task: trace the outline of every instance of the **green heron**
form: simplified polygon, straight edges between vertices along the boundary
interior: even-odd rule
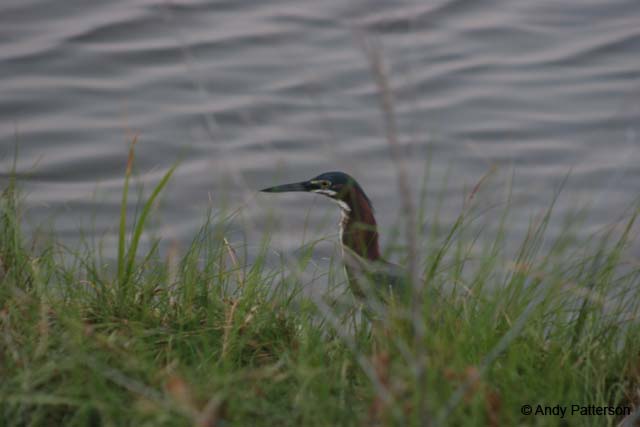
[[[341,209],[340,232],[340,238],[347,275],[351,289],[356,297],[364,297],[371,288],[379,295],[383,295],[389,291],[393,292],[406,276],[400,267],[381,258],[378,240],[377,226],[371,201],[356,180],[348,174],[341,172],[326,172],[310,180],[266,188],[260,191],[273,193],[282,192],[305,192],[321,194],[328,197],[337,203]]]

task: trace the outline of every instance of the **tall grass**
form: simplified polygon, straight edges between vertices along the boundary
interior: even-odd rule
[[[22,232],[19,196],[14,180],[7,184],[0,199],[0,418],[4,426],[164,425],[169,426],[320,425],[581,425],[590,426],[617,425],[622,415],[564,416],[522,415],[521,406],[589,405],[636,408],[640,387],[640,325],[638,321],[640,271],[631,251],[637,208],[622,223],[576,244],[570,226],[561,236],[546,236],[553,205],[533,222],[515,255],[506,251],[504,241],[506,218],[497,233],[488,237],[470,203],[444,235],[431,233],[430,253],[420,261],[427,285],[418,303],[384,305],[385,316],[374,323],[341,307],[358,307],[352,296],[309,297],[299,291],[306,285],[297,268],[304,268],[313,244],[303,251],[301,262],[286,259],[280,267],[265,263],[267,246],[251,265],[237,255],[241,245],[225,239],[227,220],[210,216],[181,257],[171,250],[165,259],[154,244],[146,253],[139,253],[139,241],[156,201],[171,176],[172,167],[152,191],[136,218],[126,218],[126,208],[121,211],[116,271],[94,250],[71,251],[53,240],[35,244]],[[132,147],[122,192],[125,206],[134,156]],[[424,330],[416,346],[416,320]],[[331,281],[344,281],[339,271],[330,275]],[[424,375],[416,376],[416,366],[424,366]]]
[[[126,214],[130,179],[132,172],[135,154],[135,146],[137,142],[137,136],[132,141],[129,151],[125,174],[120,215],[117,264],[118,268],[118,302],[119,306],[123,305],[125,300],[130,296],[130,287],[129,285],[134,268],[138,251],[138,247],[143,231],[152,208],[158,196],[170,179],[175,169],[175,166],[171,167],[164,175],[158,184],[154,188],[152,193],[148,199],[144,204],[140,215],[137,219],[134,225],[130,241],[127,248],[126,233],[127,216]]]

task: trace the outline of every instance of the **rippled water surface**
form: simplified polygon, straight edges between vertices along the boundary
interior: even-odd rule
[[[137,173],[147,191],[173,163],[181,164],[165,194],[151,231],[181,245],[193,238],[208,208],[237,211],[233,238],[259,244],[261,230],[275,216],[274,246],[291,249],[302,243],[302,235],[335,235],[336,207],[328,201],[309,195],[262,195],[254,191],[268,185],[305,179],[327,170],[344,170],[356,176],[375,203],[384,241],[400,216],[399,198],[374,82],[361,45],[364,38],[380,46],[394,93],[399,137],[408,154],[408,171],[416,194],[431,158],[428,202],[433,206],[439,192],[443,194],[441,218],[446,223],[458,214],[465,194],[494,166],[497,171],[489,184],[493,202],[505,199],[505,183],[512,180],[513,232],[525,230],[532,216],[550,204],[552,194],[570,171],[570,177],[558,205],[558,216],[587,202],[590,206],[585,233],[615,220],[638,195],[640,187],[640,2],[634,0],[350,1],[346,0],[174,1],[155,0],[99,1],[3,0],[0,10],[0,124],[3,181],[7,175],[16,141],[19,148],[18,169],[26,194],[30,226],[53,221],[60,237],[76,242],[82,230],[104,239],[106,250],[113,247],[128,142],[137,133]]]

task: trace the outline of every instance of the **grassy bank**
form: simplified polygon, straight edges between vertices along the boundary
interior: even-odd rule
[[[534,222],[518,250],[506,254],[503,243],[503,230],[478,240],[472,225],[473,217],[464,212],[454,227],[433,241],[427,258],[418,260],[428,287],[416,319],[403,304],[388,308],[384,318],[373,325],[353,312],[335,307],[356,304],[347,293],[337,305],[332,298],[309,299],[302,294],[303,278],[291,272],[299,263],[291,259],[282,267],[266,266],[262,256],[245,266],[224,238],[224,223],[207,222],[184,255],[162,258],[154,246],[149,253],[138,252],[139,238],[170,171],[134,219],[122,214],[116,265],[109,265],[91,245],[76,251],[63,248],[54,238],[31,240],[21,230],[20,206],[13,182],[4,187],[0,208],[0,424],[10,426],[103,426],[408,425],[512,426],[517,425],[616,425],[623,416],[572,414],[572,405],[636,409],[640,384],[640,324],[638,320],[640,271],[629,250],[636,211],[617,227],[577,244],[569,232],[543,245],[550,210]],[[522,415],[523,405],[544,409],[567,407],[565,415]],[[123,201],[124,206],[130,173],[129,167]],[[425,375],[415,375],[421,365]]]

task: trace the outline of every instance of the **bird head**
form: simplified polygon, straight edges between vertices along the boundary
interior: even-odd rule
[[[305,192],[321,194],[330,198],[337,202],[344,211],[350,212],[356,209],[360,210],[364,208],[372,210],[371,202],[355,179],[346,173],[340,172],[326,172],[306,181],[287,184],[262,189],[261,191],[274,193],[281,192]],[[367,206],[361,206],[364,202]]]

